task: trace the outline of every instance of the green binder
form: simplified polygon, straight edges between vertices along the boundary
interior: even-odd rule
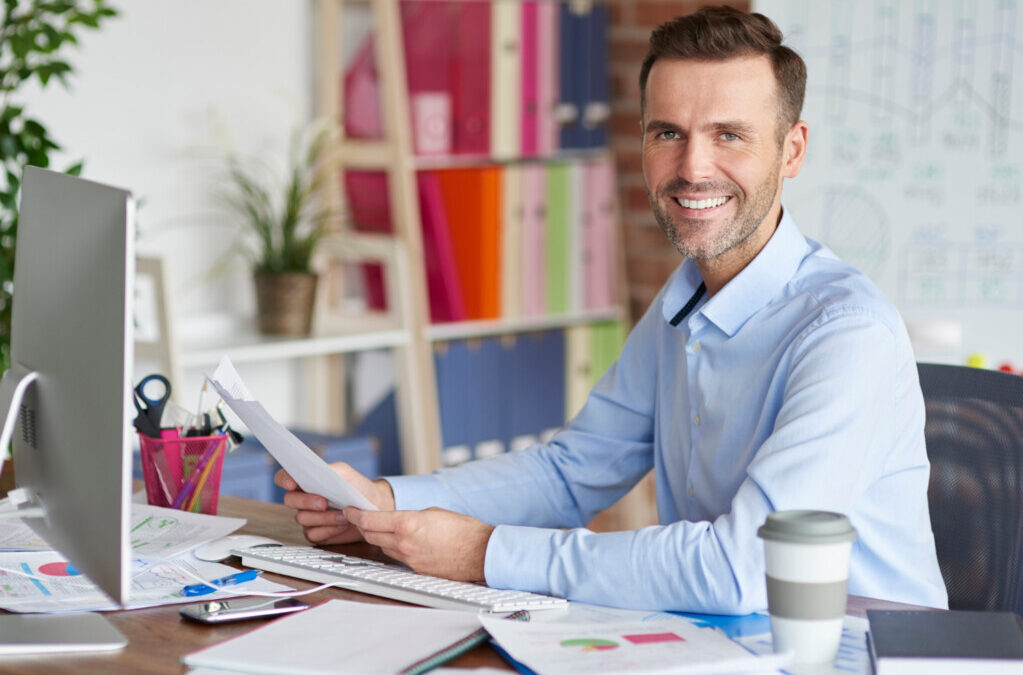
[[[620,321],[609,321],[591,325],[591,362],[590,375],[592,380],[591,386],[597,382],[617,359],[624,344],[626,335],[624,323]]]
[[[548,217],[546,237],[546,287],[547,311],[551,314],[558,314],[568,312],[570,304],[570,281],[571,269],[568,258],[570,251],[571,240],[570,221],[572,208],[571,199],[571,168],[566,164],[551,164],[548,169]]]

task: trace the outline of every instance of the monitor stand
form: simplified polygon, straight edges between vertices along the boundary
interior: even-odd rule
[[[116,650],[125,647],[128,641],[107,619],[97,613],[81,612],[77,613],[0,615],[0,655],[42,653]],[[0,411],[4,411],[0,433],[0,469],[4,460],[25,394],[39,375],[18,363],[13,363],[0,382]],[[30,505],[31,497],[14,489],[19,498],[0,500],[0,518],[29,516],[44,517],[43,509]]]
[[[47,614],[0,615],[0,655],[120,650],[128,644],[128,640],[105,618],[99,613]]]

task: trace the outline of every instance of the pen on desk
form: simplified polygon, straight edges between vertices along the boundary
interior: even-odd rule
[[[260,570],[250,569],[201,584],[197,584],[185,586],[182,591],[182,595],[188,597],[208,594],[217,591],[219,587],[238,584],[255,579],[263,572]]]

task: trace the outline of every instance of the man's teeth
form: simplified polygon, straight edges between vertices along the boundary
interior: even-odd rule
[[[728,201],[729,197],[720,197],[718,198],[700,200],[693,200],[676,198],[676,200],[682,207],[692,209],[704,209],[716,207],[721,205]]]

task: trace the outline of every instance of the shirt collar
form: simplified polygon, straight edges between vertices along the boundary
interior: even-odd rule
[[[791,279],[810,249],[805,237],[800,233],[787,210],[783,209],[783,215],[776,230],[758,255],[734,278],[700,308],[699,312],[730,336],[734,335],[745,322],[777,295]],[[662,310],[665,320],[670,322],[698,289],[702,280],[694,262],[687,258],[674,275],[666,289]]]
[[[666,322],[670,323],[679,311],[687,304],[697,291],[702,283],[702,279],[698,270],[692,260],[687,258],[673,273],[667,284],[662,303],[662,314]]]

